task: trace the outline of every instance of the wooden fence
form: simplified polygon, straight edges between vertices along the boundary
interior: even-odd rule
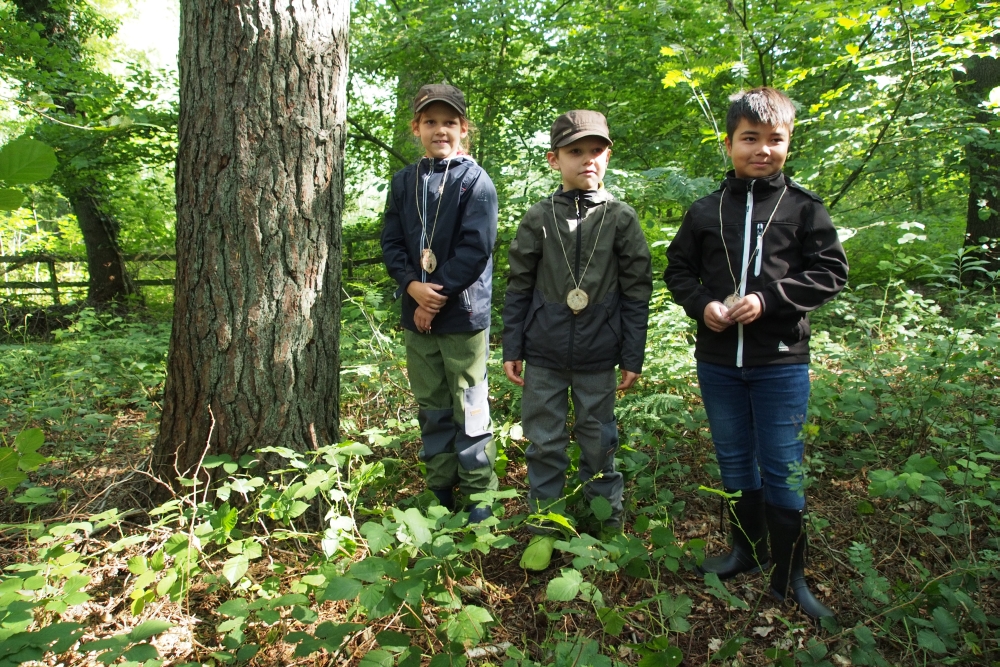
[[[59,281],[56,268],[57,264],[78,263],[86,264],[86,258],[47,254],[32,254],[26,255],[0,256],[0,266],[7,266],[0,270],[0,289],[17,289],[40,290],[49,292],[55,304],[61,304],[60,288],[75,288],[88,287],[88,281]],[[377,231],[343,238],[343,268],[348,278],[354,278],[354,272],[357,267],[382,263],[382,255],[356,258],[356,253],[360,251],[375,252],[370,243],[379,239]],[[2,280],[7,274],[33,264],[43,264],[47,267],[48,281]],[[126,263],[174,262],[177,258],[171,254],[140,253],[122,256]],[[137,286],[168,286],[174,284],[174,278],[135,279],[131,282]]]

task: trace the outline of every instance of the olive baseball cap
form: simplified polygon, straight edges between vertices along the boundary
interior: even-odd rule
[[[581,138],[588,136],[594,136],[599,137],[607,141],[609,146],[614,144],[610,138],[608,125],[605,116],[599,112],[588,110],[573,110],[560,115],[553,124],[550,135],[550,149],[554,150],[567,145]]]
[[[448,104],[457,110],[462,117],[466,117],[466,103],[463,93],[457,88],[453,86],[445,84],[429,84],[420,88],[413,101],[413,110],[415,114],[418,113],[433,102],[443,102]]]

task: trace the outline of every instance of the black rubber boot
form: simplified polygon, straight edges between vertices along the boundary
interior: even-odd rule
[[[727,502],[732,540],[732,548],[728,554],[705,559],[698,569],[701,574],[716,573],[720,580],[727,580],[740,574],[758,572],[769,567],[769,557],[767,543],[767,527],[764,514],[764,490],[760,489],[743,491],[741,496],[732,503]]]
[[[794,510],[766,505],[766,518],[771,540],[771,548],[774,565],[771,576],[770,593],[776,600],[783,601],[788,597],[797,604],[804,613],[813,619],[835,616],[834,612],[820,602],[811,592],[805,579],[804,570],[806,535],[803,529],[803,510]]]
[[[453,489],[449,488],[445,489],[431,489],[438,501],[440,505],[444,507],[450,511],[454,512],[455,508],[455,502]]]

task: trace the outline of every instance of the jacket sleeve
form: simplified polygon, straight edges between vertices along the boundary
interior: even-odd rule
[[[686,214],[680,228],[668,247],[667,253],[668,265],[664,273],[664,280],[675,301],[683,307],[688,316],[703,324],[704,311],[706,306],[715,299],[707,288],[702,284],[701,278],[702,270],[700,245],[693,231],[693,225],[690,209]]]
[[[802,241],[802,270],[788,275],[767,285],[762,292],[764,299],[764,316],[778,314],[803,313],[811,311],[833,299],[845,287],[848,276],[848,261],[826,208],[820,202],[814,202],[803,211],[805,232]]]
[[[399,287],[395,293],[396,299],[403,293],[411,281],[420,281],[420,276],[415,265],[409,256],[406,244],[406,237],[401,214],[402,202],[397,200],[397,196],[402,190],[404,176],[401,171],[391,181],[384,214],[384,225],[381,237],[383,259],[390,277],[398,283]]]
[[[503,361],[517,361],[523,359],[524,330],[525,322],[532,302],[537,275],[537,269],[542,253],[542,237],[537,229],[530,224],[533,209],[526,214],[510,244],[508,253],[510,274],[507,287],[502,317],[504,326],[502,335]]]
[[[615,247],[619,270],[619,285],[622,332],[623,337],[621,369],[638,373],[642,372],[647,335],[649,308],[652,290],[651,255],[644,235],[634,210],[626,206],[627,214],[616,230]]]
[[[453,253],[435,272],[434,279],[444,286],[440,294],[450,298],[462,292],[480,277],[491,259],[497,233],[498,199],[494,184],[483,169],[474,169],[473,179],[462,196],[465,202],[459,219],[458,242]]]

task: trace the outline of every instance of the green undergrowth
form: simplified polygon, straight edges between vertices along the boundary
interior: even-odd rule
[[[0,361],[0,484],[4,500],[0,548],[0,666],[35,660],[139,665],[186,664],[533,665],[793,665],[1000,664],[1000,611],[995,593],[1000,565],[999,403],[1000,303],[993,288],[963,288],[960,274],[976,267],[967,257],[923,258],[910,243],[890,247],[878,285],[857,285],[813,316],[813,382],[805,466],[792,473],[809,499],[810,579],[822,600],[837,611],[837,620],[818,626],[766,596],[766,578],[751,576],[725,583],[693,573],[697,561],[725,546],[717,530],[720,482],[693,373],[691,325],[658,284],[654,298],[646,368],[636,390],[620,396],[617,411],[622,433],[618,463],[626,478],[626,534],[595,536],[610,510],[606,502],[585,503],[576,484],[548,518],[562,524],[551,568],[530,574],[516,567],[529,535],[525,530],[523,441],[519,421],[520,390],[503,380],[496,352],[490,366],[501,491],[472,499],[492,503],[496,517],[474,527],[436,504],[420,483],[415,413],[406,389],[397,307],[368,282],[348,285],[342,337],[344,441],[304,453],[271,446],[240,460],[208,455],[169,502],[138,512],[135,492],[147,478],[109,465],[110,449],[139,467],[155,429],[167,340],[166,328],[84,313],[53,341],[5,347]],[[263,460],[284,462],[278,469],[263,470]]]

